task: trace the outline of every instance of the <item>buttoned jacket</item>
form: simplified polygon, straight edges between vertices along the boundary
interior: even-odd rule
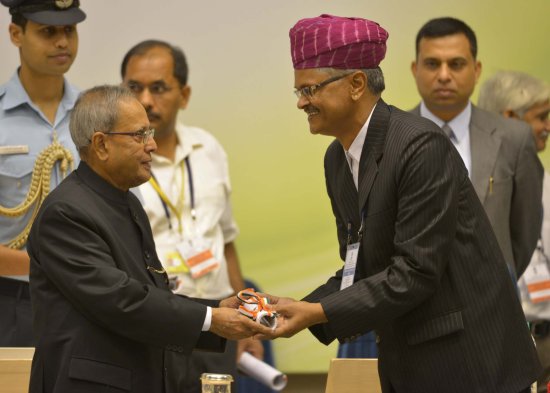
[[[335,140],[325,154],[326,184],[336,222],[341,258],[345,257],[349,233],[351,242],[361,242],[353,286],[340,290],[342,270],[306,297],[307,301],[320,302],[328,319],[328,323],[312,326],[310,331],[326,345],[335,339],[345,342],[374,328],[379,337],[379,371],[383,392],[404,391],[414,393],[517,392],[527,387],[536,379],[540,366],[514,287],[488,219],[469,179],[467,171],[458,153],[449,140],[433,122],[389,106],[380,100],[373,112],[360,160],[358,192],[354,185],[342,146]],[[362,239],[356,237],[364,215]]]
[[[30,393],[59,393],[110,392],[165,393],[165,381],[173,373],[186,373],[172,364],[178,353],[189,354],[195,348],[223,351],[224,340],[209,333],[201,332],[206,313],[206,306],[184,297],[172,294],[167,285],[167,278],[157,257],[149,223],[138,199],[130,192],[124,192],[112,186],[95,173],[85,162],[81,162],[80,167],[58,186],[44,201],[29,237],[28,250],[31,261],[30,282],[36,349],[32,365],[30,387]]]

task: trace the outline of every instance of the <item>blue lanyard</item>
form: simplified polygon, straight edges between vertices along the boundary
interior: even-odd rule
[[[196,218],[195,202],[194,191],[194,186],[190,161],[189,157],[185,157],[185,164],[188,176],[189,190],[190,194],[191,210],[191,216],[194,221]],[[171,217],[170,210],[167,204],[159,193],[157,192],[165,213],[168,223],[170,231],[172,230]],[[151,172],[153,179],[159,184],[153,172]]]
[[[360,243],[362,239],[365,225],[366,213],[365,209],[362,209],[361,214],[361,222],[360,227],[357,233],[358,238],[357,242]],[[350,245],[352,241],[352,223],[351,219],[349,219],[347,225],[347,245]]]
[[[196,218],[195,202],[194,195],[194,186],[190,162],[189,156],[185,158],[185,162],[188,175],[188,179],[190,194],[191,212],[191,216],[194,221]]]

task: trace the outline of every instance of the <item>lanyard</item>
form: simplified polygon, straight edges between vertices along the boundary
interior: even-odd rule
[[[546,254],[543,244],[542,240],[542,236],[539,236],[539,239],[537,245],[536,250],[539,251],[539,254],[550,270],[550,260]]]
[[[163,191],[160,186],[153,173],[149,181],[151,185],[157,193],[161,201],[168,223],[170,229],[172,229],[170,210],[175,214],[178,221],[178,231],[181,236],[183,232],[182,221],[183,213],[184,187],[182,185],[176,206],[174,205]],[[196,216],[193,180],[189,157],[186,157],[184,161],[181,162],[182,182],[184,181],[184,165],[187,170],[190,194],[191,206],[191,216],[194,221]]]
[[[365,210],[364,208],[361,212],[361,220],[360,227],[357,233],[358,240],[356,241],[359,243],[361,242],[365,225]],[[347,230],[347,245],[350,245],[352,242],[352,221],[348,219]]]

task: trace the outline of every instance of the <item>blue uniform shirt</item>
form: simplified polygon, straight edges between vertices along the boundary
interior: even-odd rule
[[[31,100],[22,85],[17,71],[6,84],[0,86],[0,205],[4,207],[15,207],[25,199],[29,189],[34,164],[38,155],[53,142],[55,134],[60,144],[72,151],[75,169],[78,164],[78,154],[70,136],[69,127],[70,112],[74,105],[79,93],[77,89],[64,80],[64,93],[56,114],[55,120],[53,125]],[[23,229],[30,218],[33,207],[25,215],[17,217],[7,217],[0,215],[0,244],[6,244],[18,235]],[[62,175],[58,161],[51,176],[51,190],[62,181]],[[10,152],[9,146],[28,146],[28,153],[14,153]]]

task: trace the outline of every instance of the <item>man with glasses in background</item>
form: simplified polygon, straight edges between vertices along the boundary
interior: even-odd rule
[[[150,221],[159,258],[169,275],[175,278],[174,292],[197,298],[222,299],[245,288],[235,245],[238,229],[232,214],[230,199],[231,189],[227,156],[221,145],[211,134],[200,128],[187,126],[177,121],[178,113],[187,107],[191,94],[191,88],[188,83],[188,65],[183,51],[164,41],[148,40],[137,44],[127,52],[122,62],[121,71],[124,85],[132,90],[145,109],[152,127],[156,129],[155,140],[158,149],[151,155],[152,178],[139,187],[145,210]],[[175,382],[174,391],[201,392],[200,375],[207,372],[237,375],[236,363],[239,356],[245,350],[262,359],[263,345],[257,340],[246,339],[236,343],[229,340],[225,353],[196,352],[188,356],[181,356],[182,367],[187,369],[187,377]]]
[[[72,169],[78,158],[69,133],[69,115],[79,92],[63,78],[76,58],[78,46],[77,24],[83,21],[87,15],[79,8],[79,0],[60,1],[48,0],[0,0],[9,9],[12,19],[9,29],[10,40],[19,50],[20,66],[9,81],[0,87],[0,277],[0,347],[24,347],[33,345],[28,277],[29,271],[29,258],[25,250],[28,234],[37,210],[49,191],[56,186]]]
[[[189,355],[195,348],[222,351],[225,338],[240,339],[271,330],[242,315],[235,309],[239,303],[235,296],[221,301],[194,300],[170,292],[168,277],[157,256],[149,221],[138,199],[128,190],[147,181],[151,175],[151,154],[156,148],[152,130],[144,108],[129,89],[119,86],[101,86],[85,91],[76,103],[71,115],[70,131],[81,158],[78,168],[45,199],[31,230],[28,245],[30,259],[31,289],[36,345],[31,374],[30,393],[55,392],[95,392],[111,390],[139,393],[174,393],[169,382],[176,375],[186,374],[187,369],[174,361],[174,355],[181,353]]]

